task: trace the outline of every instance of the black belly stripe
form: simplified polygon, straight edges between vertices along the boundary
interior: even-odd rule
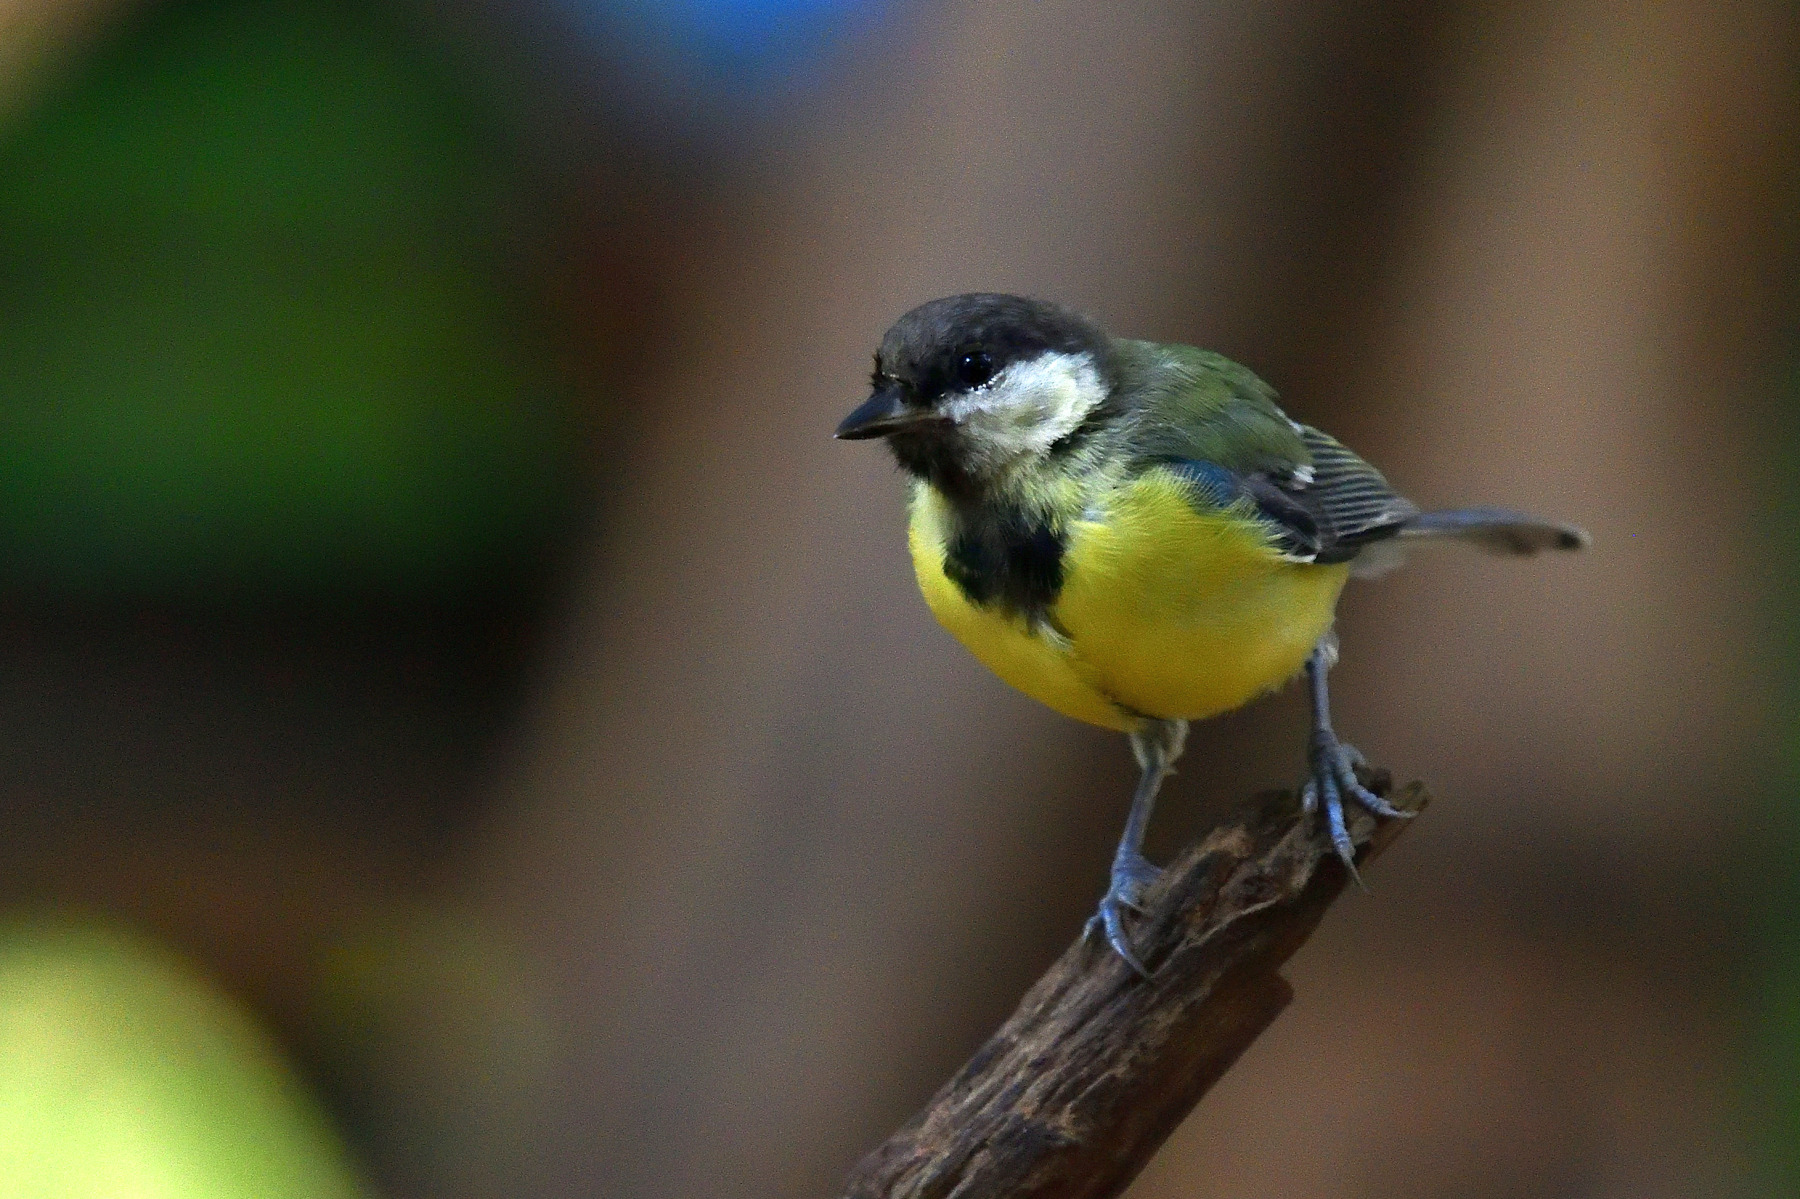
[[[1030,520],[1017,513],[987,513],[963,525],[946,547],[944,572],[970,602],[981,607],[996,607],[1032,621],[1044,620],[1063,583],[1063,557],[1067,543],[1063,534],[1042,520]]]

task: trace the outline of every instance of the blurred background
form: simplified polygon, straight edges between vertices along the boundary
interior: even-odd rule
[[[1337,724],[1373,758],[1438,801],[1289,967],[1298,998],[1155,1159],[1133,1197],[1774,1196],[1800,1193],[1800,693],[1796,242],[1800,16],[1785,0],[1258,5],[907,0],[7,0],[0,1],[0,900],[0,1193],[227,1195],[819,1196],[936,1089],[1079,929],[1101,892],[1134,772],[1123,738],[1067,722],[998,684],[930,621],[904,555],[902,482],[880,451],[830,440],[888,323],[918,301],[961,290],[1016,290],[1080,305],[1118,333],[1206,345],[1247,363],[1422,504],[1509,503],[1588,526],[1591,554],[1524,564],[1443,553],[1345,597]],[[1164,856],[1250,792],[1299,778],[1305,713],[1293,692],[1198,728],[1150,840]]]

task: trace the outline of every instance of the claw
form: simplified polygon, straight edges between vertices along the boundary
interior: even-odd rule
[[[1321,747],[1322,754],[1330,760],[1342,792],[1354,798],[1360,805],[1373,814],[1386,819],[1409,819],[1417,813],[1397,808],[1364,786],[1356,774],[1356,766],[1366,766],[1366,759],[1355,747],[1336,741],[1334,736],[1329,739],[1330,744]]]
[[[1084,935],[1099,926],[1109,947],[1139,975],[1146,979],[1150,977],[1149,971],[1137,957],[1131,948],[1124,924],[1124,915],[1127,905],[1109,893],[1101,902],[1099,910],[1088,922]]]
[[[1187,733],[1187,722],[1178,719],[1145,719],[1142,726],[1131,734],[1131,748],[1142,769],[1129,814],[1114,856],[1109,888],[1083,934],[1100,928],[1109,946],[1139,975],[1148,979],[1149,971],[1131,949],[1126,913],[1144,914],[1142,896],[1162,873],[1142,856],[1141,848],[1158,789],[1182,751]]]
[[[1317,774],[1324,800],[1324,805],[1330,837],[1336,852],[1348,872],[1361,886],[1361,881],[1354,864],[1354,845],[1347,828],[1343,807],[1343,795],[1335,772],[1328,765]]]
[[[1367,761],[1354,747],[1340,742],[1331,728],[1327,674],[1336,657],[1336,639],[1328,634],[1316,647],[1307,664],[1313,710],[1313,732],[1310,756],[1311,775],[1302,786],[1300,798],[1304,813],[1309,816],[1323,803],[1332,846],[1353,880],[1362,888],[1362,881],[1354,863],[1354,845],[1347,828],[1343,805],[1346,797],[1380,819],[1410,818],[1414,813],[1398,809],[1363,785],[1355,771]]]
[[[1352,777],[1346,788],[1358,803],[1373,814],[1385,819],[1411,819],[1417,812],[1398,809],[1379,796],[1364,787]]]
[[[1140,855],[1116,862],[1112,871],[1111,884],[1096,913],[1087,923],[1084,936],[1097,928],[1103,932],[1107,944],[1140,976],[1148,978],[1151,974],[1132,950],[1126,926],[1126,913],[1144,914],[1143,893],[1161,874],[1160,870]]]
[[[1346,801],[1353,802],[1380,819],[1409,819],[1417,814],[1396,807],[1364,786],[1356,774],[1356,767],[1367,763],[1354,747],[1341,743],[1329,729],[1315,731],[1312,758],[1313,773],[1301,787],[1301,807],[1309,815],[1323,806],[1333,848],[1358,886],[1363,884],[1354,864],[1354,845],[1347,828],[1344,807]]]

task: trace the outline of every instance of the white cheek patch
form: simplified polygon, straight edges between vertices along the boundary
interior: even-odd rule
[[[983,388],[951,397],[941,410],[957,424],[968,447],[996,464],[1024,456],[1042,455],[1079,426],[1105,398],[1107,389],[1090,353],[1073,354],[1053,352],[1008,366]]]

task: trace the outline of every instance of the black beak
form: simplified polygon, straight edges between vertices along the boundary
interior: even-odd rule
[[[837,439],[854,440],[882,437],[903,429],[937,421],[941,419],[933,410],[908,405],[903,387],[891,385],[877,390],[841,422],[834,434]]]

